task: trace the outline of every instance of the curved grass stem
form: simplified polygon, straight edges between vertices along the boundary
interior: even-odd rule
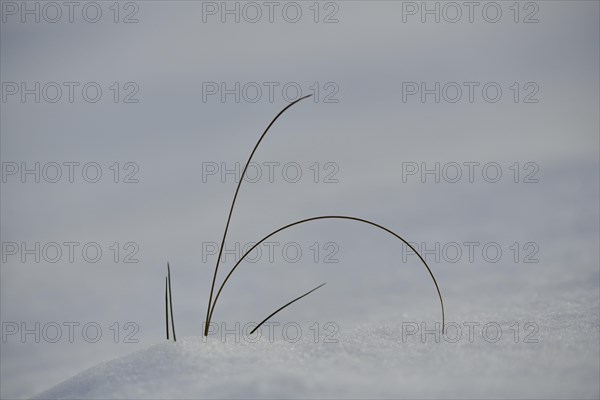
[[[212,305],[214,289],[219,266],[231,218],[239,190],[244,179],[245,174],[254,154],[265,136],[271,127],[280,116],[288,109],[302,100],[312,96],[313,95],[306,95],[294,101],[281,110],[269,124],[255,145],[248,159],[240,176],[229,212],[224,232],[219,250],[219,252],[215,266],[211,287],[206,316],[205,325],[204,336],[208,336],[208,330],[210,319],[210,313]]]
[[[324,216],[318,216],[297,221],[284,226],[272,232],[253,245],[237,262],[225,278],[220,287],[209,310],[209,314],[207,319],[206,326],[210,323],[217,301],[226,283],[236,269],[244,259],[249,254],[259,245],[274,235],[293,226],[317,220],[332,219],[339,219],[350,220],[364,223],[378,228],[392,235],[403,242],[407,246],[416,254],[428,272],[434,284],[440,301],[442,321],[442,334],[444,333],[445,317],[443,299],[436,279],[427,263],[417,250],[408,242],[403,238],[391,230],[383,226],[371,221],[357,217],[336,215],[328,215]]]
[[[257,325],[250,333],[251,336],[257,329],[258,329],[267,321],[276,314],[292,304],[310,294],[325,285],[327,283],[323,283],[302,295],[296,298],[279,308],[268,316]]]

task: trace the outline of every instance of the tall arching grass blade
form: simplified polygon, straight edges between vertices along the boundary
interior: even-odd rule
[[[209,299],[206,316],[204,336],[208,336],[208,331],[211,307],[213,299],[213,294],[220,261],[222,256],[222,254],[229,226],[233,211],[240,187],[243,181],[245,174],[254,154],[265,136],[271,127],[280,116],[288,109],[302,100],[312,96],[313,95],[306,95],[294,101],[281,110],[270,123],[265,130],[254,147],[246,163],[242,172],[238,183],[236,189],[230,209],[220,247],[219,248],[219,252],[215,266],[211,287]]]
[[[429,274],[435,286],[439,299],[441,307],[442,325],[442,333],[444,333],[445,317],[443,299],[436,279],[427,263],[417,250],[408,242],[403,238],[391,230],[374,222],[361,218],[349,216],[328,215],[309,218],[297,221],[282,227],[272,232],[253,245],[237,262],[225,278],[218,291],[215,297],[208,317],[207,324],[210,323],[215,306],[223,288],[235,269],[237,268],[247,255],[251,253],[256,247],[272,236],[282,231],[297,225],[313,221],[327,219],[340,219],[356,221],[376,227],[392,235],[401,241],[413,251],[417,255]]]

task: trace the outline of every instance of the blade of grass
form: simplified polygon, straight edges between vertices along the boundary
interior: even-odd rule
[[[166,337],[168,341],[169,339],[169,318],[168,299],[168,278],[169,277],[165,276],[165,313],[166,321],[165,319],[166,325]]]
[[[210,319],[210,315],[214,289],[219,266],[231,218],[239,190],[244,179],[245,174],[254,154],[265,136],[271,127],[280,116],[288,109],[302,100],[312,96],[313,95],[306,95],[292,102],[280,111],[270,123],[265,130],[254,147],[246,163],[242,172],[238,183],[236,189],[230,209],[219,251],[218,257],[215,265],[207,310],[206,316],[204,336],[208,336],[208,330]]]
[[[234,271],[240,264],[248,254],[249,254],[259,245],[272,236],[284,230],[300,224],[312,221],[327,219],[340,219],[356,221],[371,225],[380,229],[392,235],[401,241],[413,251],[419,258],[422,263],[425,267],[433,281],[440,301],[442,320],[442,334],[444,333],[445,317],[443,300],[437,281],[430,268],[424,259],[416,249],[412,245],[399,235],[387,228],[374,222],[364,219],[350,216],[330,215],[322,216],[309,218],[297,221],[282,227],[270,233],[255,244],[240,258],[225,278],[216,294],[210,310],[207,322],[207,327],[211,319],[218,299],[226,283]]]
[[[320,288],[326,284],[325,282],[302,295],[294,299],[281,307],[272,313],[256,326],[250,333],[251,336],[261,325],[262,325],[272,317],[276,314],[284,309],[290,305],[303,298]]]
[[[174,321],[173,309],[172,300],[171,279],[171,276],[169,263],[167,263],[168,269],[168,278],[169,298],[170,311],[172,328],[173,337],[174,341],[176,341],[176,337]]]

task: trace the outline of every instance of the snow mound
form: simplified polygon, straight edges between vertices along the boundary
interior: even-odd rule
[[[270,342],[264,338],[255,343],[244,341],[223,341],[218,338],[186,337],[176,343],[166,342],[93,367],[37,396],[38,399],[153,398],[284,398],[447,397],[480,398],[498,397],[593,398],[598,396],[597,363],[598,356],[594,343],[597,339],[597,319],[588,315],[585,329],[576,337],[563,339],[581,345],[562,348],[552,341],[542,340],[536,344],[522,343],[516,344],[511,340],[502,340],[496,343],[462,340],[456,343],[432,340],[422,343],[419,336],[402,341],[402,327],[358,327],[338,336],[338,343],[319,343],[303,338],[296,343],[282,340]],[[540,338],[548,337],[548,332],[540,331]]]

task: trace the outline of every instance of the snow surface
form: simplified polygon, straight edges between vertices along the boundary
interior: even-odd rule
[[[270,343],[265,335],[254,344],[245,335],[238,340],[222,340],[219,335],[205,339],[198,337],[186,337],[176,343],[166,342],[93,367],[39,395],[35,399],[162,398],[442,398],[598,398],[600,392],[598,378],[598,301],[592,297],[588,299],[561,301],[563,305],[539,319],[540,331],[529,339],[536,339],[539,343],[525,343],[522,334],[516,344],[510,325],[518,310],[506,310],[504,322],[499,322],[504,335],[495,343],[485,340],[477,327],[472,342],[468,339],[468,330],[463,328],[463,337],[455,343],[449,343],[456,334],[448,332],[449,342],[442,338],[437,344],[433,335],[426,336],[423,344],[421,335],[402,337],[402,324],[376,327],[364,326],[339,332],[336,343],[315,343],[311,335],[305,335],[296,343],[281,338]],[[547,304],[530,304],[533,313],[541,311]],[[457,324],[475,320],[471,315]]]
[[[17,101],[2,103],[2,161],[101,163],[104,179],[93,185],[79,177],[70,184],[66,168],[59,183],[23,184],[17,175],[0,190],[1,242],[33,243],[98,242],[105,254],[97,264],[85,261],[80,251],[71,263],[65,247],[60,263],[37,262],[14,255],[0,266],[0,321],[18,324],[80,323],[73,343],[65,330],[57,343],[14,334],[0,344],[0,398],[151,398],[192,397],[599,398],[600,199],[598,2],[540,1],[540,24],[514,23],[507,1],[501,23],[467,22],[464,7],[462,23],[422,24],[417,14],[411,23],[401,23],[403,2],[340,1],[340,24],[315,24],[307,7],[302,22],[220,24],[217,14],[211,23],[201,23],[203,2],[140,1],[139,24],[115,24],[106,8],[103,23],[22,23],[17,15],[0,26],[2,75],[21,82],[87,81],[140,83],[140,104],[113,104],[108,87],[101,102],[22,103]],[[402,322],[439,320],[439,306],[430,278],[413,256],[399,263],[403,251],[397,240],[375,229],[345,221],[327,221],[295,227],[272,238],[281,244],[298,242],[305,251],[301,262],[286,262],[279,251],[271,263],[265,250],[259,263],[243,263],[226,286],[213,317],[214,323],[260,321],[278,306],[325,281],[328,285],[273,318],[277,322],[294,321],[304,329],[303,340],[294,345],[278,336],[273,344],[198,339],[205,311],[217,255],[203,256],[202,244],[220,241],[235,186],[235,177],[202,179],[202,162],[224,163],[228,170],[245,161],[264,127],[286,103],[279,94],[286,81],[321,85],[320,101],[306,100],[288,111],[274,126],[252,160],[263,166],[263,180],[242,185],[227,239],[227,248],[253,241],[292,221],[323,214],[357,215],[379,223],[422,245],[474,242],[500,244],[504,255],[497,263],[484,260],[480,250],[470,262],[465,251],[457,263],[425,254],[444,294],[447,322],[497,322],[504,331],[499,343],[463,339],[456,343],[421,342],[419,336],[402,343]],[[403,82],[500,82],[505,94],[498,103],[478,101],[443,102],[402,101]],[[261,102],[221,102],[218,95],[204,103],[200,91],[206,80],[233,82],[279,82],[276,99],[269,102],[265,86]],[[459,183],[402,176],[405,161],[424,165],[479,162],[474,182],[469,182],[466,167]],[[165,342],[163,294],[167,260],[172,270],[177,345]],[[140,167],[138,184],[115,184],[109,165],[135,161]],[[334,320],[339,326],[338,343],[312,343],[309,326]],[[539,85],[539,103],[514,103],[510,85],[534,81]],[[139,243],[138,263],[116,263],[109,245]],[[313,262],[311,244],[338,243],[337,263]],[[482,166],[491,161],[502,165],[502,179],[495,184],[482,179]],[[92,344],[83,339],[80,328],[91,321],[103,327],[102,339]],[[297,184],[282,179],[282,165],[298,162],[305,173]],[[524,243],[539,244],[538,263],[524,263]],[[138,325],[137,344],[123,343],[127,321]],[[539,166],[538,183],[523,183],[529,161]],[[339,85],[338,103],[323,102],[330,80]],[[528,321],[539,326],[538,343],[524,343]],[[324,183],[328,161],[338,164],[337,183]],[[230,254],[217,275],[220,283],[233,262]],[[268,162],[280,163],[272,183],[268,179]],[[509,247],[518,242],[522,251],[516,262]],[[119,322],[121,338],[116,344],[111,327]],[[322,173],[315,184],[312,166],[317,162]],[[518,344],[510,329],[520,323]],[[520,165],[520,179],[514,180],[514,163]]]

